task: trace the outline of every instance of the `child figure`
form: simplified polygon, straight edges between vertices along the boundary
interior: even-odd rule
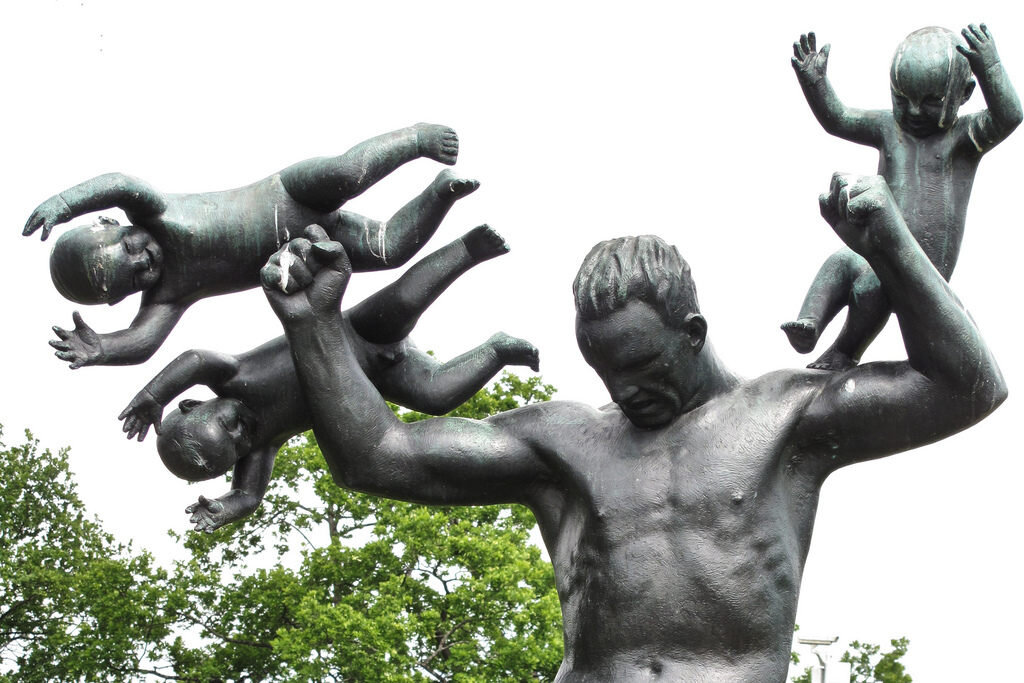
[[[931,27],[913,32],[900,44],[893,58],[890,74],[893,111],[849,109],[839,101],[826,76],[829,45],[817,51],[814,33],[805,34],[795,43],[792,63],[805,96],[817,120],[829,134],[879,149],[878,173],[885,178],[912,233],[941,274],[948,280],[956,263],[964,231],[966,209],[978,164],[983,155],[1007,137],[1022,120],[1021,104],[1005,72],[987,26],[971,25],[962,31],[966,46],[946,29]],[[845,325],[832,347],[808,367],[838,371],[858,363],[862,353],[887,322],[891,309],[876,277],[864,259],[845,247],[831,256],[821,268],[807,294],[797,320],[781,325],[793,347],[802,354],[813,350],[822,331],[845,304],[850,306]],[[973,71],[989,109],[959,118],[956,113],[974,90]]]
[[[25,226],[25,236],[39,230],[44,241],[55,226],[90,212],[116,207],[124,211],[133,225],[124,226],[105,218],[95,225],[73,229],[59,238],[50,257],[51,278],[63,297],[82,304],[116,303],[135,292],[143,291],[139,312],[128,329],[106,334],[95,333],[76,311],[73,330],[53,328],[59,339],[50,341],[60,359],[69,362],[72,369],[88,365],[124,365],[144,362],[159,348],[188,306],[203,298],[258,287],[260,268],[289,236],[316,222],[351,251],[354,269],[363,271],[392,268],[406,263],[432,234],[455,201],[477,189],[478,182],[459,178],[446,169],[419,195],[384,223],[341,210],[342,205],[412,159],[427,157],[450,166],[457,160],[458,138],[449,127],[422,123],[367,140],[338,157],[308,159],[251,185],[232,190],[197,194],[162,194],[141,180],[117,173],[100,176],[55,195],[36,208]]]
[[[231,491],[215,499],[201,498],[186,509],[197,531],[211,531],[254,512],[267,490],[277,450],[291,437],[311,428],[311,421],[286,338],[282,336],[237,357],[210,351],[191,350],[178,357],[145,386],[120,415],[127,436],[142,441],[151,423],[159,434],[157,448],[164,463],[175,476],[191,481],[211,480],[234,466]],[[509,250],[498,234],[484,224],[418,262],[393,283],[346,312],[346,319],[360,335],[359,361],[367,375],[388,399],[423,413],[443,414],[467,400],[504,365],[525,365],[538,369],[538,352],[531,343],[500,332],[472,350],[442,365],[406,340],[424,310],[459,276],[475,265]],[[162,410],[178,395],[197,383],[209,386],[219,397],[203,402],[186,400],[161,423]]]

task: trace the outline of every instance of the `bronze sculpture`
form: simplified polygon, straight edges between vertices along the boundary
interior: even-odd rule
[[[51,341],[56,356],[75,369],[87,365],[124,365],[144,362],[158,349],[188,307],[203,298],[257,287],[259,267],[285,241],[311,223],[320,224],[353,252],[357,271],[394,268],[408,261],[436,229],[454,202],[477,189],[478,183],[443,170],[425,190],[385,222],[369,219],[339,208],[403,164],[423,156],[451,166],[458,155],[458,137],[449,127],[422,123],[366,140],[339,156],[305,160],[250,185],[227,191],[195,194],[163,194],[142,180],[118,173],[99,176],[56,194],[33,211],[22,233],[29,236],[38,230],[45,241],[54,227],[81,215],[114,207],[124,210],[133,225],[123,226],[108,219],[63,233],[50,256],[52,281],[64,297],[83,304],[117,303],[134,292],[144,292],[139,311],[127,330],[96,334],[76,311],[74,329],[53,328],[59,339]]]
[[[963,236],[967,204],[981,157],[1007,137],[1024,119],[1021,104],[1001,62],[987,26],[970,25],[961,32],[966,43],[958,43],[952,32],[934,26],[911,33],[895,52],[890,75],[893,111],[869,111],[845,107],[836,95],[826,76],[829,45],[817,50],[815,33],[804,34],[794,45],[793,66],[811,110],[828,133],[879,149],[878,173],[886,179],[912,233],[945,279],[950,279],[957,260]],[[797,320],[781,325],[794,349],[803,354],[813,350],[822,331],[845,305],[849,308],[845,325],[833,345],[808,367],[838,370],[855,364],[889,318],[890,311],[884,291],[865,260],[845,247],[831,256],[819,270],[805,298]],[[958,118],[957,110],[969,98],[975,87],[972,71],[980,85],[989,109]]]
[[[607,387],[614,403],[601,409],[563,401],[529,406],[481,422],[441,418],[411,425],[398,422],[354,361],[351,325],[337,310],[352,269],[342,246],[317,229],[283,247],[263,271],[264,290],[285,328],[321,449],[338,484],[366,492],[434,504],[522,503],[534,510],[553,563],[564,617],[565,657],[557,681],[704,680],[771,681],[785,678],[802,569],[810,542],[818,495],[826,476],[842,466],[923,445],[970,426],[994,410],[1006,397],[1005,381],[973,323],[910,232],[883,177],[852,180],[837,174],[820,201],[822,214],[847,245],[867,260],[883,285],[903,330],[909,361],[865,364],[842,371],[784,370],[746,381],[729,372],[707,342],[708,323],[699,312],[688,268],[674,249],[655,237],[625,238],[597,245],[587,257],[574,285],[579,349]],[[345,400],[334,400],[344,386]]]

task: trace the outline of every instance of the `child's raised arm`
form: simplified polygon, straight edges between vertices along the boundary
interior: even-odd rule
[[[86,181],[57,194],[40,204],[32,213],[25,225],[23,235],[28,236],[41,229],[41,240],[46,240],[54,227],[84,214],[116,207],[122,209],[134,221],[134,217],[148,216],[161,213],[167,208],[163,196],[145,181],[119,173],[109,173]]]
[[[180,355],[162,370],[139,392],[117,418],[124,421],[122,429],[130,440],[135,436],[141,442],[145,437],[151,424],[159,435],[163,410],[173,399],[193,386],[201,384],[215,389],[237,375],[239,365],[236,357],[214,351],[190,350]]]
[[[971,142],[978,153],[985,153],[1005,139],[1024,119],[1020,101],[1003,67],[990,32],[985,24],[977,25],[971,24],[961,32],[968,46],[957,45],[957,49],[966,57],[979,84],[988,108],[971,116],[968,122],[968,133]]]
[[[242,519],[255,511],[262,501],[269,484],[278,447],[274,445],[268,445],[253,450],[249,455],[240,459],[235,465],[232,478],[232,489],[227,493],[213,500],[200,495],[198,501],[190,505],[185,509],[195,530],[209,533],[229,523]]]
[[[829,134],[857,143],[878,147],[881,143],[881,112],[849,108],[840,101],[827,78],[827,67],[830,45],[826,45],[817,51],[815,34],[811,32],[803,35],[793,45],[794,56],[791,61],[806,99],[817,120]]]
[[[74,328],[69,330],[54,326],[53,331],[58,336],[58,340],[50,340],[49,344],[56,350],[55,355],[60,359],[68,362],[71,370],[90,365],[129,365],[141,363],[149,359],[165,340],[188,306],[176,303],[148,304],[144,302],[128,329],[105,334],[96,333],[82,318],[77,311],[73,313]]]

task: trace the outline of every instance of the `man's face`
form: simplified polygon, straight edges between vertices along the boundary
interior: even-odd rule
[[[100,294],[102,299],[112,304],[118,302],[133,293],[147,289],[155,284],[160,277],[162,260],[162,252],[159,246],[146,231],[130,226],[102,225],[88,228],[91,247],[88,257],[93,285]]]
[[[665,324],[656,310],[644,301],[631,301],[624,307],[600,319],[590,321],[577,318],[577,341],[585,359],[601,378],[614,401],[633,424],[642,429],[652,429],[665,426],[681,414],[693,391],[696,353],[686,333]]]

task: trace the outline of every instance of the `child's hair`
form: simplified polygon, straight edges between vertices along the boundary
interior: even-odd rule
[[[969,85],[973,80],[969,62],[956,47],[961,43],[955,33],[940,27],[926,27],[910,33],[900,44],[893,57],[890,73],[891,88],[902,95],[912,79],[916,87],[944,93],[942,116],[938,126],[944,129],[951,125]]]
[[[205,418],[196,419],[189,414],[204,402],[188,399],[180,402],[179,408],[165,418],[157,442],[157,451],[166,468],[177,477],[192,482],[204,481],[223,475],[233,467],[238,456],[230,440],[214,438],[205,422]]]
[[[53,283],[60,294],[70,301],[85,305],[108,303],[116,303],[98,282],[102,281],[101,273],[95,272],[96,262],[87,255],[97,246],[91,236],[93,232],[110,227],[120,227],[118,221],[101,216],[93,225],[76,227],[61,234],[54,245],[50,257],[50,272]]]

